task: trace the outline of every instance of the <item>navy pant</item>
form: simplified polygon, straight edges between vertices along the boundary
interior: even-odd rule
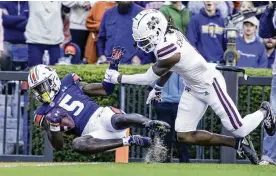
[[[165,162],[171,162],[171,151],[173,140],[175,137],[175,128],[174,130],[176,116],[177,116],[178,103],[168,103],[162,102],[160,103],[154,103],[154,106],[157,117],[157,119],[168,123],[171,127],[171,131],[164,136],[164,143],[166,146],[168,150],[168,154],[167,158]],[[179,162],[189,162],[188,147],[186,144],[179,144]]]
[[[83,60],[84,56],[86,43],[89,35],[89,31],[85,30],[70,29],[71,37],[72,38],[72,42],[78,45],[81,51],[81,61]]]
[[[50,65],[53,65],[57,63],[60,57],[60,49],[59,45],[54,45],[36,44],[28,44],[28,58],[29,56],[28,62],[28,66],[30,67],[38,65],[43,63],[42,60],[44,54],[44,50],[48,50],[50,58]]]

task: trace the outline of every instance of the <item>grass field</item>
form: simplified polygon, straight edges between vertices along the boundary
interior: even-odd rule
[[[126,164],[104,163],[93,163],[89,164],[81,163],[0,163],[0,176],[68,176],[179,176],[246,176],[272,176],[276,175],[276,166],[265,166],[243,165],[239,165],[207,164],[146,164],[136,163]]]

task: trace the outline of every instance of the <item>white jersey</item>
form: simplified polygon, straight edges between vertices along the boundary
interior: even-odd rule
[[[172,67],[171,71],[177,72],[180,76],[184,78],[186,86],[187,86],[196,91],[200,91],[206,87],[206,85],[211,85],[213,82],[213,77],[214,79],[216,69],[215,68],[216,64],[208,63],[206,61],[192,45],[190,44],[182,33],[176,30],[172,30],[175,32],[166,34],[163,41],[159,43],[156,47],[154,51],[155,57],[156,55],[157,60],[164,60],[169,58],[177,53],[181,53],[181,59],[177,64]]]

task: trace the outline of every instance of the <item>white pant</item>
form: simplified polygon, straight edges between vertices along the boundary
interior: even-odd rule
[[[242,119],[234,103],[227,93],[225,80],[221,73],[217,71],[214,81],[212,85],[208,85],[202,89],[202,92],[196,92],[186,87],[183,93],[178,107],[178,111],[176,120],[175,125],[175,130],[178,132],[184,132],[195,131],[200,120],[204,114],[208,106],[209,105],[220,118],[223,125],[226,129],[230,131],[235,135],[241,137],[245,136],[258,126],[264,115],[259,111],[255,113],[249,115]],[[255,123],[251,125],[246,122],[248,120],[254,116],[251,120],[258,119]]]
[[[111,109],[115,109],[112,107],[100,107],[90,118],[83,131],[82,136],[89,135],[93,137],[93,138],[104,139],[115,139],[122,138],[126,136],[126,129],[122,130],[118,130],[114,129],[111,123],[111,120],[112,116],[116,113]]]

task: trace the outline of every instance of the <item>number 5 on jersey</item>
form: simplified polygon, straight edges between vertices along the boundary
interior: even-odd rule
[[[84,104],[79,101],[73,101],[69,104],[68,104],[72,97],[71,96],[67,94],[62,100],[59,105],[61,107],[65,109],[65,110],[70,112],[75,111],[73,115],[75,116],[79,115],[84,108]]]

